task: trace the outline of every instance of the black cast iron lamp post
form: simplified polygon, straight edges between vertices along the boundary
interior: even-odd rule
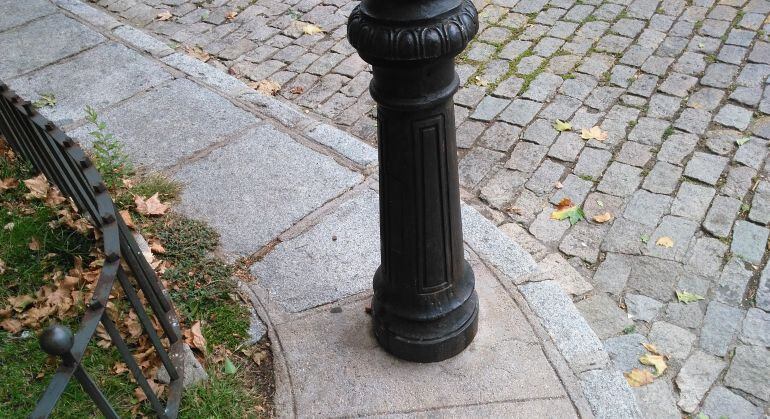
[[[440,361],[458,354],[470,344],[477,331],[479,305],[473,271],[464,259],[461,220],[453,101],[452,97],[458,88],[459,80],[454,68],[454,57],[464,49],[478,30],[478,14],[471,0],[363,0],[351,13],[348,24],[348,39],[362,58],[374,67],[370,91],[377,104],[379,154],[381,265],[374,276],[372,310],[375,336],[384,349],[402,359],[420,362]]]

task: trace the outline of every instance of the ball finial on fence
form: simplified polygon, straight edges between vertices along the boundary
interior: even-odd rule
[[[62,356],[68,353],[74,344],[74,339],[73,334],[69,328],[65,326],[55,324],[46,328],[40,336],[39,341],[41,348],[47,353],[51,355]]]

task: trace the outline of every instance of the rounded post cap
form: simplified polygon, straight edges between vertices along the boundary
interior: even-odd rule
[[[47,353],[51,355],[62,356],[70,351],[74,343],[74,338],[73,334],[69,328],[65,326],[57,324],[55,324],[46,328],[40,336],[39,341],[41,348]]]

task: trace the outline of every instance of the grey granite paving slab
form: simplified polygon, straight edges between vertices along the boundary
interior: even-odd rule
[[[46,0],[0,0],[0,10],[2,10],[0,17],[0,32],[4,31],[23,24],[34,19],[54,13],[58,10],[53,4]]]
[[[171,75],[155,62],[150,60],[120,44],[106,43],[79,54],[72,60],[49,66],[12,80],[8,83],[26,99],[34,102],[45,94],[53,94],[56,100],[55,106],[41,108],[39,112],[58,124],[64,124],[85,118],[85,107],[90,106],[99,111],[104,109],[149,88],[171,79]]]
[[[0,63],[0,79],[6,80],[57,61],[93,46],[104,40],[103,36],[72,19],[60,14],[54,14],[16,28],[0,33],[0,51],[5,51],[3,59]]]
[[[156,170],[165,169],[201,150],[257,123],[258,119],[252,115],[238,108],[222,97],[186,79],[179,79],[161,86],[143,95],[135,97],[100,115],[100,119],[107,123],[107,131],[114,134],[116,139],[123,144],[126,152],[135,164]],[[91,145],[89,133],[93,127],[83,126],[70,134],[82,144]]]
[[[295,142],[287,135],[266,124],[253,130],[242,138],[212,152],[208,156],[185,166],[173,175],[184,187],[181,202],[175,209],[188,216],[205,220],[220,233],[223,253],[231,259],[252,254],[309,213],[362,180],[362,176],[339,165],[332,159]],[[236,164],[240,161],[249,164]]]
[[[380,263],[379,213],[378,196],[374,190],[367,189],[341,205],[311,229],[299,236],[276,246],[266,257],[251,266],[251,272],[258,280],[260,286],[268,290],[271,300],[277,302],[289,312],[298,312],[320,305],[329,303],[371,288],[373,276]]]
[[[476,259],[472,263],[476,278],[481,307],[478,334],[469,347],[454,358],[438,363],[420,364],[401,361],[387,354],[376,344],[371,329],[371,321],[364,311],[368,298],[342,305],[339,312],[318,311],[311,315],[275,326],[284,351],[293,389],[295,412],[297,416],[352,416],[406,412],[445,407],[449,404],[458,407],[513,400],[550,397],[559,399],[567,396],[561,383],[542,351],[527,321],[499,283]],[[570,407],[556,415],[574,416],[574,411]]]

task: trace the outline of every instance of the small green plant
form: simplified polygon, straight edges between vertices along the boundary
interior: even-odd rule
[[[87,120],[96,126],[95,130],[88,133],[96,140],[92,143],[94,164],[101,174],[108,188],[114,189],[120,185],[123,179],[129,177],[133,170],[127,156],[124,151],[122,145],[115,139],[113,134],[106,131],[107,127],[105,122],[98,119],[98,114],[90,105],[85,108]]]
[[[57,102],[55,95],[52,93],[48,93],[46,94],[41,94],[40,98],[33,103],[33,107],[37,109],[48,107],[54,107]]]
[[[626,327],[622,330],[623,334],[630,334],[635,332],[635,325],[630,325]]]

